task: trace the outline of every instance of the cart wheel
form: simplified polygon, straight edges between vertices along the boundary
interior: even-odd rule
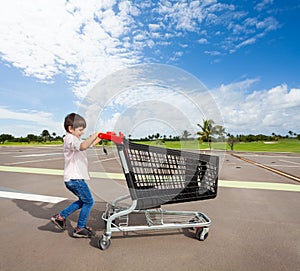
[[[199,241],[204,241],[208,236],[208,234],[209,228],[198,227],[197,229],[196,227],[196,233],[195,235],[196,239],[201,240]]]
[[[106,238],[108,237],[102,236],[98,241],[98,246],[101,250],[105,250],[108,249],[111,243],[110,239]]]

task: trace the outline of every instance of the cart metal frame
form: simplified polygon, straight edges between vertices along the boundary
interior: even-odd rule
[[[119,156],[129,191],[129,194],[116,198],[111,204],[107,204],[106,209],[102,216],[106,224],[106,228],[104,233],[98,241],[98,245],[101,250],[105,250],[110,246],[111,242],[112,233],[117,232],[181,229],[190,228],[195,229],[195,237],[199,240],[204,240],[207,238],[211,221],[209,217],[202,212],[182,211],[170,211],[162,209],[161,205],[187,202],[192,201],[212,199],[217,196],[218,173],[219,167],[219,158],[215,156],[179,150],[167,149],[140,144],[133,143],[125,139],[122,133],[117,135],[111,131],[106,133],[99,133],[99,138],[112,141],[116,144]],[[136,213],[145,215],[145,225],[130,225],[129,220],[129,216]],[[130,206],[125,206],[124,201],[130,199],[132,201]]]

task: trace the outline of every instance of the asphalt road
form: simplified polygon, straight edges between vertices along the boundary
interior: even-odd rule
[[[212,221],[208,238],[202,242],[194,238],[194,230],[184,230],[135,232],[124,235],[120,233],[113,234],[109,250],[101,251],[96,244],[104,229],[104,224],[100,217],[105,209],[105,203],[127,190],[120,164],[113,149],[108,149],[109,155],[104,155],[101,148],[89,151],[91,177],[90,186],[95,198],[95,204],[91,213],[88,225],[94,229],[96,235],[89,239],[76,239],[71,237],[72,229],[76,224],[78,213],[72,214],[68,220],[68,229],[64,232],[57,230],[49,220],[50,216],[58,212],[76,198],[65,189],[62,176],[63,164],[62,147],[0,147],[0,224],[1,228],[0,271],[27,270],[139,270],[240,270],[246,271],[261,270],[283,271],[300,270],[300,218],[299,214],[300,196],[300,183],[253,165],[227,154],[218,153],[221,157],[220,183],[217,198],[212,200],[200,201],[164,206],[165,209],[173,210],[200,211],[209,216]],[[300,177],[300,155],[291,154],[239,153],[239,155]]]

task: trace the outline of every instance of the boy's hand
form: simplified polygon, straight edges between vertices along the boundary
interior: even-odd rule
[[[98,133],[94,134],[96,135],[96,139],[93,141],[92,146],[93,147],[97,145],[98,143],[102,141],[103,140],[98,137]]]

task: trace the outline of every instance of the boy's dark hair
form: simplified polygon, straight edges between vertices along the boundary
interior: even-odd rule
[[[74,113],[70,113],[65,117],[64,126],[65,129],[68,133],[69,131],[69,126],[70,126],[74,129],[81,127],[86,128],[86,122],[84,118],[78,114]]]

